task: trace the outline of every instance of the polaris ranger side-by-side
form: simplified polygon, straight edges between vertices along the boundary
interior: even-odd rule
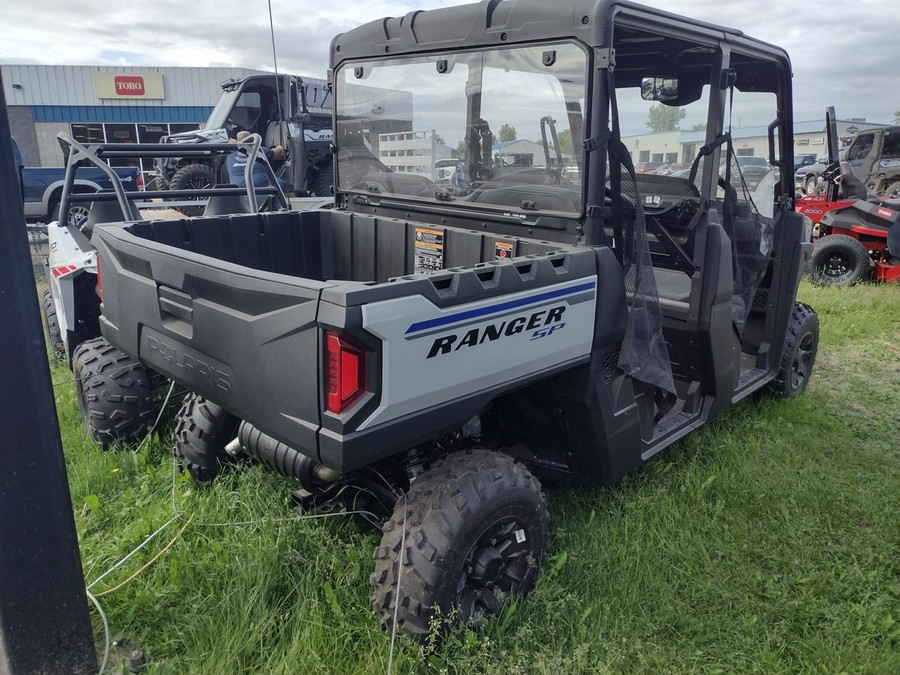
[[[509,594],[525,594],[535,581],[547,539],[548,509],[537,477],[611,484],[748,395],[767,387],[784,396],[801,395],[809,381],[818,343],[818,320],[812,308],[796,302],[796,290],[811,253],[811,222],[793,211],[791,69],[786,52],[731,30],[627,2],[584,0],[558,5],[538,0],[489,0],[369,23],[333,39],[330,71],[335,102],[335,210],[237,215],[213,227],[204,219],[144,222],[96,229],[103,289],[103,333],[113,344],[214,403],[214,411],[243,420],[227,451],[243,451],[299,481],[298,500],[307,507],[388,513],[375,559],[373,605],[383,625],[413,636],[427,635],[437,619],[455,615],[467,621],[497,615]],[[642,128],[651,105],[676,105],[707,125],[705,145],[694,149],[690,178],[635,174],[626,132]],[[424,172],[387,168],[413,135],[428,129],[466,147],[453,191]],[[732,107],[735,115],[762,115],[769,134],[769,170],[747,187],[728,130]],[[492,161],[492,132],[506,123],[545,146],[545,155],[561,159],[546,166],[508,166]],[[377,105],[359,106],[367,92],[378,92]],[[373,134],[393,114],[392,132]]]

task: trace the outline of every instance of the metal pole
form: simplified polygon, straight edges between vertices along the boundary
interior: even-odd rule
[[[18,178],[14,165],[5,98],[0,80],[0,318],[0,527],[0,673],[13,675],[37,673],[97,673],[97,665],[80,556],[34,280]]]

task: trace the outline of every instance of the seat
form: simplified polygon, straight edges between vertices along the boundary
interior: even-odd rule
[[[887,239],[887,250],[892,259],[900,259],[900,222],[899,222],[892,225],[888,232]]]
[[[124,213],[118,200],[91,201],[88,215],[80,228],[87,238],[91,238],[94,225],[99,224],[132,221],[144,219],[139,210],[130,200],[126,203],[130,213]],[[102,193],[112,193],[113,189],[108,188],[98,191]]]
[[[275,121],[270,121],[267,126],[266,132],[263,138],[263,145],[270,148],[273,148],[279,145],[283,146],[287,143],[288,137],[287,123]]]
[[[656,282],[658,295],[661,301],[666,300],[674,302],[685,303],[689,301],[691,289],[691,277],[684,272],[654,267],[653,270]]]
[[[219,195],[211,194],[209,198],[203,213],[204,216],[213,216],[235,214],[244,214],[253,213],[256,211],[251,208],[246,194],[236,195]],[[238,188],[233,184],[221,184],[215,186],[214,189],[229,188]]]

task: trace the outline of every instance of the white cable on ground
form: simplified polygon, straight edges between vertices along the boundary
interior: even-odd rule
[[[86,590],[87,598],[93,603],[99,614],[103,623],[105,636],[105,646],[103,659],[97,675],[102,675],[105,671],[108,661],[111,649],[111,636],[107,617],[98,599],[88,590]]]
[[[191,515],[186,521],[174,538],[146,563],[129,577],[124,581],[111,588],[105,590],[96,594],[99,597],[110,594],[120,589],[129,583],[151,566],[164,554],[172,547],[183,533],[193,518]]]
[[[174,522],[179,519],[179,516],[175,516],[160,527],[150,535],[133,550],[97,578],[87,586],[88,591],[94,587],[94,586],[107,576],[120,567],[150,542],[154,538],[166,528]]]

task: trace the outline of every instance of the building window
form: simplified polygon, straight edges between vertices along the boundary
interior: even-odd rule
[[[886,135],[882,151],[882,159],[896,159],[900,158],[900,134],[895,132],[891,132]]]
[[[643,150],[639,152],[639,163],[645,163],[650,161],[650,150]]]
[[[736,150],[736,156],[753,156],[755,151],[751,148],[741,148]]]
[[[163,123],[144,124],[122,123],[108,123],[104,124],[74,123],[71,127],[71,134],[76,141],[83,144],[116,143],[158,143],[163,136],[192,131],[199,129],[199,124],[193,123],[175,123],[171,124]],[[145,182],[150,181],[146,175],[154,171],[153,158],[131,159],[114,159],[109,162],[111,166],[131,166],[138,167],[145,175]]]
[[[158,143],[162,137],[168,134],[168,124],[137,124],[138,141],[141,143]]]
[[[850,149],[847,154],[847,159],[851,161],[864,159],[868,155],[874,144],[874,134],[860,134]]]
[[[74,140],[80,143],[101,143],[105,142],[104,128],[102,124],[71,124],[71,130]]]

